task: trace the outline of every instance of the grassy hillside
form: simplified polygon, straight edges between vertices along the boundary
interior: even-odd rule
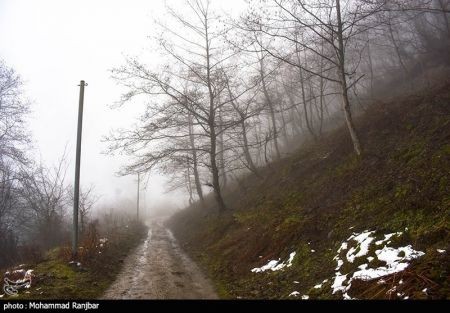
[[[203,266],[215,283],[221,296],[225,298],[300,298],[321,299],[351,297],[372,299],[399,298],[450,298],[450,80],[434,88],[419,92],[413,96],[405,96],[373,104],[357,120],[357,128],[364,144],[365,154],[361,159],[355,157],[347,131],[344,127],[329,134],[319,143],[305,145],[291,156],[262,169],[263,179],[249,175],[237,186],[226,192],[226,202],[231,210],[221,215],[211,209],[205,210],[194,206],[178,213],[168,223],[186,251]],[[413,259],[405,270],[377,279],[349,279],[358,269],[389,267],[379,254],[398,248],[396,259],[406,259],[409,245],[422,256]],[[275,271],[269,270],[257,273],[250,271],[275,259],[288,264],[288,257],[295,251],[291,266]],[[348,290],[338,290],[339,274],[346,275]],[[360,239],[369,236],[365,244],[349,237],[353,234]],[[350,263],[351,256],[358,256]]]

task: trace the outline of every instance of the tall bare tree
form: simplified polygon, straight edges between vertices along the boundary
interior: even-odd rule
[[[360,155],[362,151],[361,144],[354,125],[348,91],[358,82],[361,77],[355,77],[356,72],[359,62],[348,62],[347,51],[352,44],[352,38],[369,28],[363,22],[382,9],[385,1],[345,1],[345,5],[341,5],[342,0],[329,0],[325,1],[309,0],[271,0],[277,12],[267,10],[259,12],[253,12],[246,17],[244,29],[251,32],[261,32],[271,39],[270,44],[260,41],[256,41],[262,49],[275,58],[298,68],[303,72],[319,77],[337,84],[341,97],[341,106],[343,110],[346,123],[356,154]],[[293,48],[321,57],[326,63],[325,70],[319,70],[294,61],[291,57]],[[304,35],[299,38],[296,33],[300,32]],[[322,45],[326,46],[322,50]]]

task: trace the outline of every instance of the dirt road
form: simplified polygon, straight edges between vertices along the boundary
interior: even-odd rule
[[[156,220],[151,222],[146,240],[139,246],[125,259],[123,269],[116,280],[105,293],[103,298],[108,299],[216,299],[217,296],[211,284],[204,276],[194,262],[188,257],[181,250],[171,232],[163,226],[162,220]]]

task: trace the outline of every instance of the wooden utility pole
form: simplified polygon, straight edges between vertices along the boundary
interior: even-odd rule
[[[137,220],[139,220],[139,204],[140,188],[140,173],[138,173],[138,177],[137,192]]]
[[[81,147],[82,131],[83,108],[84,102],[84,87],[88,85],[81,79],[80,84],[79,104],[78,119],[77,140],[76,153],[75,176],[74,193],[73,221],[72,247],[72,253],[73,257],[77,257],[78,245],[78,221],[79,199],[80,175]]]

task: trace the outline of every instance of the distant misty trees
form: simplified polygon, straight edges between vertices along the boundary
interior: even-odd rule
[[[158,22],[161,32],[152,43],[159,46],[161,65],[150,65],[138,58],[128,58],[124,65],[113,70],[113,77],[128,89],[119,104],[135,101],[146,103],[146,111],[135,128],[118,130],[107,137],[110,153],[124,152],[134,158],[123,170],[124,174],[146,172],[157,169],[171,176],[170,188],[185,188],[191,203],[197,200],[204,205],[204,187],[211,187],[220,212],[228,209],[223,199],[223,190],[230,181],[239,182],[239,175],[248,171],[260,176],[260,167],[280,158],[306,140],[320,141],[324,133],[339,124],[345,125],[355,154],[364,158],[364,144],[358,134],[358,127],[354,120],[355,113],[376,99],[384,82],[403,81],[413,89],[417,79],[426,79],[428,67],[450,63],[450,37],[449,14],[450,0],[405,1],[401,0],[270,0],[250,1],[248,10],[236,19],[219,17],[212,1],[200,0],[187,0],[179,11],[169,8],[166,22]]]
[[[31,139],[25,120],[30,110],[30,102],[24,97],[23,84],[18,74],[0,60],[0,252],[0,268],[34,255],[38,255],[45,249],[61,244],[69,240],[68,211],[72,206],[71,194],[73,189],[65,183],[67,164],[64,155],[55,167],[48,168],[38,163],[30,157]],[[91,189],[81,192],[81,220],[83,226],[88,219],[90,209],[95,198]]]

